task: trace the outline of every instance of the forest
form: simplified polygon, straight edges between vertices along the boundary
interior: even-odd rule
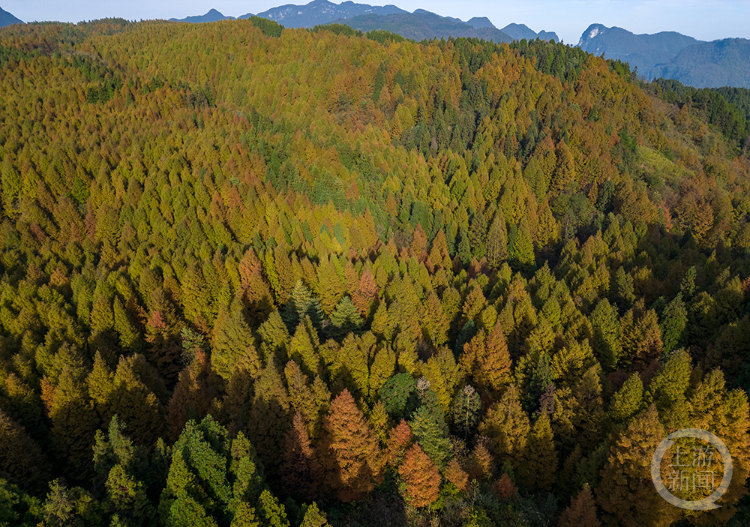
[[[9,26],[0,35],[0,525],[124,527],[518,526],[545,527],[750,525],[750,414],[750,149],[746,90],[697,90],[668,81],[640,82],[627,65],[542,40],[499,45],[469,38],[414,42],[383,32],[361,33],[339,25],[293,30],[255,17],[201,25],[108,19],[74,25],[54,23]],[[710,431],[725,443],[733,459],[731,483],[712,511],[678,509],[658,495],[651,480],[651,454],[668,434],[687,427]],[[690,485],[673,491],[681,500],[700,500],[713,490]],[[660,467],[665,486],[680,459],[673,446]],[[702,447],[694,438],[676,440],[683,452]],[[717,486],[728,459],[713,457]]]

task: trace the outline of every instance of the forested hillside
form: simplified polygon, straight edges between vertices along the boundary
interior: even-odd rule
[[[16,25],[0,31],[0,524],[57,526],[576,526],[748,525],[750,445],[747,391],[750,387],[750,164],[747,139],[685,94],[636,83],[627,66],[547,41],[499,45],[467,39],[414,43],[382,32],[359,34],[348,28],[284,29],[269,20],[255,18],[198,25],[110,20],[89,23]],[[650,456],[666,435],[680,428],[701,428],[720,436],[731,452],[734,470],[729,489],[711,512],[677,509],[657,495],[651,481]],[[712,491],[696,489],[675,494],[696,501]],[[721,115],[736,116],[736,108],[709,101]],[[670,453],[661,468],[664,482],[668,478]]]

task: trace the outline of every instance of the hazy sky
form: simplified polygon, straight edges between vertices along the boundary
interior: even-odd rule
[[[615,25],[637,33],[653,33],[661,31],[677,31],[702,40],[712,40],[731,37],[750,38],[750,0],[580,0],[566,1],[544,0],[375,0],[359,0],[374,5],[394,4],[409,11],[422,8],[444,16],[451,16],[466,20],[474,16],[487,16],[499,29],[512,22],[525,24],[535,31],[545,30],[554,31],[567,43],[576,44],[585,29],[592,23],[601,23],[607,26]],[[0,6],[24,21],[54,20],[75,22],[108,17],[120,17],[132,20],[177,17],[203,14],[213,7],[229,16],[262,12],[289,0],[116,0],[0,0]],[[308,2],[297,0],[300,4]]]

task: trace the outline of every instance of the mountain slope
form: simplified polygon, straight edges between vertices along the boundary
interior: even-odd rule
[[[173,18],[169,21],[192,23],[200,23],[213,22],[230,19],[232,18],[224,15],[215,9],[210,9],[206,14],[198,16],[190,16],[183,19],[177,19]]]
[[[637,67],[639,74],[643,75],[650,79],[650,70],[658,64],[668,64],[683,49],[689,46],[701,42],[696,39],[674,32],[663,32],[655,34],[646,34],[638,35],[618,27],[609,28],[600,24],[593,24],[586,29],[577,45],[584,50],[597,55],[604,55],[609,58],[628,62],[633,67]]]
[[[524,39],[531,40],[535,39],[537,37],[537,33],[532,30],[526,25],[522,24],[511,23],[503,28],[501,30],[509,35],[515,39],[520,40]]]
[[[0,8],[0,27],[4,27],[8,25],[19,23],[24,23],[22,21],[10,13]]]
[[[373,6],[365,4],[358,4],[351,1],[347,1],[337,5],[326,0],[315,0],[306,5],[296,5],[290,4],[270,9],[256,16],[273,20],[288,28],[310,27],[327,24],[339,19],[346,19],[366,14],[386,15],[407,12],[393,5],[379,6]],[[251,18],[251,14],[239,16],[240,19]]]
[[[656,66],[651,71],[651,78],[661,77],[675,79],[685,84],[700,88],[729,86],[750,88],[750,40],[744,39],[725,39],[706,43],[699,43],[685,48],[669,63]]]
[[[434,38],[462,37],[477,38],[497,43],[513,41],[512,37],[494,27],[473,27],[466,23],[422,10],[417,10],[413,13],[403,13],[381,16],[372,14],[354,17],[349,19],[341,19],[336,22],[344,24],[361,31],[383,30],[392,32],[413,40],[418,41]]]

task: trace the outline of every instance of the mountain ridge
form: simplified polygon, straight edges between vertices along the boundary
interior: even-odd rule
[[[18,24],[16,23],[24,24],[24,22],[16,17],[12,14],[4,10],[0,6],[0,27],[4,27],[13,24]]]

